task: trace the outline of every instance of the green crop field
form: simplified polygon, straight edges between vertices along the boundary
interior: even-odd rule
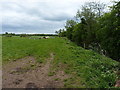
[[[116,71],[117,71],[118,62],[106,57],[96,53],[95,52],[91,50],[87,50],[80,47],[71,42],[67,39],[58,37],[46,39],[30,39],[27,37],[3,37],[2,40],[2,55],[3,65],[5,65],[10,62],[15,61],[18,59],[23,58],[26,56],[31,56],[35,57],[37,62],[44,64],[46,63],[46,57],[47,59],[50,55],[50,53],[53,53],[54,55],[54,59],[52,62],[51,72],[54,72],[58,70],[64,70],[64,71],[66,74],[72,76],[69,78],[64,80],[64,87],[77,88],[91,88],[89,87],[98,88],[105,88],[114,87],[115,83],[115,82],[117,79]],[[49,75],[53,74],[55,73],[52,73]],[[61,66],[58,65],[62,64],[61,65]]]

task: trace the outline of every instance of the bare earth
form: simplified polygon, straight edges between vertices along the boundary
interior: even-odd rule
[[[69,75],[65,75],[64,71],[59,71],[55,72],[55,75],[51,76],[48,75],[50,71],[50,67],[52,66],[51,61],[54,60],[54,56],[51,52],[49,59],[48,57],[46,64],[40,64],[36,63],[35,58],[31,56],[26,57],[9,63],[3,66],[3,75],[2,79],[3,77],[2,84],[3,84],[2,87],[5,88],[60,88],[64,87],[64,85],[63,80],[69,77],[67,76]]]

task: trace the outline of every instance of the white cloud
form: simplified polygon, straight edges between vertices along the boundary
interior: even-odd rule
[[[1,0],[0,3],[1,7],[0,11],[2,11],[2,20],[3,32],[9,31],[7,32],[12,32],[19,33],[17,32],[36,33],[53,33],[60,28],[63,28],[66,20],[74,17],[76,13],[76,12],[80,7],[82,5],[86,2],[91,1],[103,1],[101,0],[66,0]],[[109,0],[104,0],[104,2],[108,3],[111,1]]]

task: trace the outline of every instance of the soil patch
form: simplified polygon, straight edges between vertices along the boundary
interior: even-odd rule
[[[3,76],[2,85],[3,83],[2,87],[5,88],[63,88],[64,86],[63,80],[69,77],[69,76],[64,73],[63,71],[58,71],[54,73],[56,74],[52,73],[49,72],[51,72],[50,69],[52,65],[51,61],[54,60],[54,55],[55,54],[51,53],[49,58],[45,59],[47,60],[46,64],[42,65],[38,63],[37,64],[35,58],[30,56],[17,60],[13,62],[11,62],[3,66]],[[42,67],[39,67],[40,66]]]
[[[120,87],[120,80],[118,80],[115,85],[115,87]]]

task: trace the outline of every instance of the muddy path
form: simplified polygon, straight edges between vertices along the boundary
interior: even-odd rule
[[[51,69],[50,69],[52,66],[52,60],[54,60],[54,55],[55,54],[51,53],[49,58],[46,59],[47,61],[45,65],[37,63],[34,57],[30,56],[14,61],[7,64],[3,66],[2,83],[2,87],[5,88],[60,88],[64,87],[64,82],[63,84],[64,79],[67,79],[68,78],[68,74],[67,76],[63,71],[59,71],[55,72],[55,74],[54,75],[50,75]]]

